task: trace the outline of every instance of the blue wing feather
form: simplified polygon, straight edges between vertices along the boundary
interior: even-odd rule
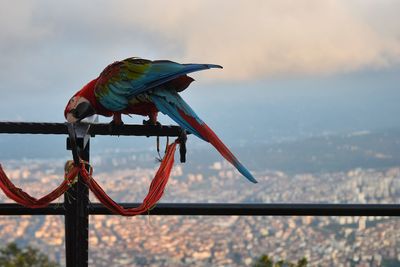
[[[206,141],[201,135],[198,131],[197,131],[186,121],[185,121],[179,113],[178,108],[179,107],[181,103],[177,101],[170,102],[166,97],[165,99],[165,95],[159,95],[160,91],[156,91],[158,92],[155,94],[151,94],[150,99],[151,97],[152,102],[156,105],[157,109],[164,114],[169,116],[170,117],[177,123],[186,130],[200,138]],[[182,110],[187,114],[190,116],[195,118],[201,121],[194,112],[190,112],[191,108],[188,113],[188,110],[184,111],[186,109],[184,108],[179,108]],[[186,106],[187,104],[183,102]]]
[[[181,76],[193,72],[213,68],[222,68],[222,66],[210,64],[180,64],[175,62],[163,60],[157,61],[153,61],[136,58],[129,58],[122,61],[116,62],[106,67],[99,77],[95,89],[95,95],[97,100],[106,108],[112,111],[119,111],[127,108],[129,100],[138,95],[162,85]]]

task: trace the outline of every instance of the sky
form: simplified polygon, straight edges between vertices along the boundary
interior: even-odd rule
[[[205,121],[232,140],[242,140],[249,136],[262,139],[267,131],[285,134],[307,132],[309,128],[321,133],[343,129],[355,130],[371,127],[397,127],[400,95],[398,88],[400,64],[400,24],[398,20],[399,1],[346,0],[258,1],[221,0],[119,1],[0,1],[0,120],[49,121],[64,121],[63,110],[71,95],[100,73],[105,66],[114,61],[133,56],[151,59],[168,59],[183,63],[214,63],[222,65],[225,69],[192,74],[196,80],[183,95]],[[127,119],[127,122],[140,122],[141,119]]]

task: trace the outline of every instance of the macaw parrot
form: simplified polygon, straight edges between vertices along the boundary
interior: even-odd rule
[[[238,169],[240,173],[253,183],[258,183],[251,173],[246,169],[208,126],[201,120],[187,103],[177,94],[185,89],[195,80],[187,75],[189,73],[212,68],[222,68],[221,66],[212,64],[182,64],[165,60],[158,60],[154,61],[133,57],[121,61],[117,61],[107,66],[98,77],[87,84],[70,99],[65,109],[64,115],[68,122],[78,122],[87,117],[97,114],[109,117],[114,116],[111,125],[115,126],[122,125],[121,114],[135,114],[148,116],[149,120],[143,123],[157,125],[157,115],[159,111],[169,116],[178,124],[187,131],[212,144],[221,155]]]

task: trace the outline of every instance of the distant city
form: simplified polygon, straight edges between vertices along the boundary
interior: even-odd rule
[[[384,266],[388,264],[400,264],[400,235],[398,230],[400,222],[397,218],[378,217],[267,217],[145,216],[131,218],[112,216],[90,216],[90,266],[188,266],[250,266],[261,254],[267,254],[275,259],[286,259],[294,261],[306,255],[312,266]],[[381,133],[355,132],[351,134],[316,137],[299,141],[271,145],[237,149],[237,153],[255,174],[260,184],[254,185],[249,183],[215,153],[200,148],[189,151],[187,164],[176,163],[162,202],[187,202],[274,203],[278,202],[293,203],[400,203],[400,136],[396,130]],[[146,194],[149,184],[157,168],[155,151],[108,150],[92,155],[91,161],[95,171],[94,176],[114,199],[121,202],[140,202]],[[2,244],[14,241],[22,245],[32,245],[48,252],[51,258],[64,265],[64,253],[63,218],[59,216],[1,216],[0,221],[0,239]],[[62,181],[64,158],[48,159],[12,159],[2,160],[2,164],[8,174],[16,184],[35,196],[43,195]],[[1,192],[0,196],[1,202],[10,202]],[[97,201],[91,196],[92,203]]]

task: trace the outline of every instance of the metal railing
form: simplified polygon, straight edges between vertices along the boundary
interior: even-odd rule
[[[159,203],[148,215],[182,215],[229,216],[233,215],[246,216],[346,216],[400,216],[400,205],[396,204],[323,204],[301,203],[276,203],[272,204],[246,203],[164,203]],[[0,215],[64,215],[65,221],[66,267],[75,266],[79,267],[88,266],[88,232],[89,214],[96,215],[113,215],[99,203],[88,203],[88,189],[81,180],[69,189],[63,203],[50,204],[47,208],[30,209],[16,204],[0,204]],[[183,133],[178,126],[125,125],[110,132],[109,124],[83,124],[76,129],[86,129],[84,133],[78,134],[76,142],[80,156],[84,160],[89,161],[89,138],[98,135],[156,136],[179,136]],[[68,123],[42,123],[20,122],[0,122],[0,133],[9,134],[70,134]],[[137,207],[139,203],[120,203],[124,207]],[[67,137],[67,149],[71,149],[71,139]]]

